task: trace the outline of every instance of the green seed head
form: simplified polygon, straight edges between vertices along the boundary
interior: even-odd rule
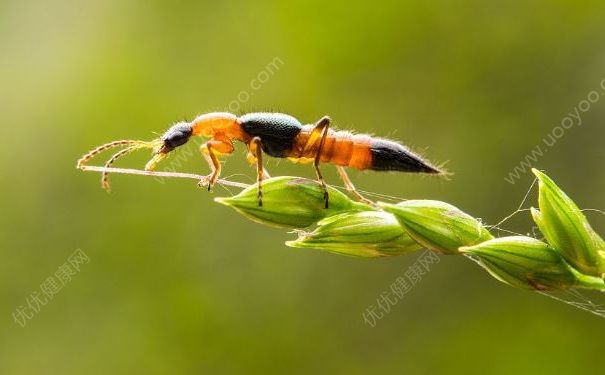
[[[384,210],[395,215],[410,237],[426,248],[446,254],[458,254],[460,247],[473,245],[493,238],[487,229],[476,219],[465,213],[454,206],[444,202],[428,200],[409,200],[396,205],[384,203],[378,203]]]
[[[536,223],[549,244],[560,252],[568,263],[572,265],[578,270],[588,275],[602,277],[605,273],[605,242],[592,228],[586,218],[575,203],[545,174],[533,168],[532,172],[539,178],[539,211],[532,209],[532,215]]]
[[[604,290],[605,286],[603,279],[584,275],[574,270],[563,258],[558,252],[545,243],[534,238],[522,236],[514,236],[490,240],[477,245],[461,248],[461,252],[477,257],[484,268],[497,279],[514,287],[527,289],[548,290],[562,290],[574,287]]]
[[[215,198],[216,201],[231,207],[245,216],[254,221],[272,226],[294,228],[305,228],[328,216],[347,211],[358,211],[372,209],[368,206],[354,201],[336,189],[329,187],[329,208],[325,209],[324,193],[317,181],[301,178],[284,176],[268,179],[263,182],[263,205],[259,206],[257,185],[253,185],[245,189],[235,196],[227,198]]]
[[[330,251],[339,254],[362,257],[375,257],[399,255],[412,252],[422,247],[409,237],[392,214],[380,211],[366,211],[364,212],[347,212],[326,218],[320,221],[317,228],[309,233],[301,233],[297,240],[287,242],[288,247],[307,248]]]

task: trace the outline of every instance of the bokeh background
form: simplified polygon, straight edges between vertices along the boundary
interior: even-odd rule
[[[534,179],[527,170],[518,170],[513,185],[505,180],[538,144],[546,151],[531,164],[547,171],[582,207],[605,209],[604,146],[605,92],[605,3],[598,1],[393,1],[389,2],[313,1],[57,1],[0,1],[0,124],[2,131],[0,189],[0,374],[330,373],[601,373],[605,320],[549,298],[502,285],[462,257],[444,257],[374,328],[363,322],[362,314],[416,259],[418,255],[376,260],[363,260],[283,246],[295,235],[249,222],[211,199],[232,194],[218,186],[212,194],[197,188],[194,181],[115,175],[111,195],[99,189],[99,175],[75,170],[75,160],[91,147],[116,138],[152,139],[175,121],[216,110],[280,110],[309,123],[328,113],[337,126],[397,138],[453,172],[450,180],[378,173],[351,174],[360,189],[408,198],[447,200],[492,225],[516,209]],[[12,315],[79,248],[91,259],[23,328]],[[551,148],[542,141],[595,90],[599,95]],[[223,169],[234,180],[249,182],[254,176],[240,145]],[[313,176],[312,168],[272,160],[268,165],[273,174]],[[525,212],[503,226],[512,231],[529,232],[533,226]],[[178,170],[206,174],[206,164],[196,155],[184,161]],[[142,167],[150,154],[144,152],[121,161],[120,166]],[[597,230],[605,234],[605,215],[587,213]],[[328,180],[339,183],[333,169],[324,167]],[[537,203],[533,193],[527,206]]]

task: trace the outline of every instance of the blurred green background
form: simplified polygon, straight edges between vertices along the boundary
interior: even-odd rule
[[[251,223],[211,199],[231,194],[218,186],[212,194],[197,188],[194,181],[114,175],[111,195],[99,189],[99,175],[75,170],[75,160],[93,146],[115,139],[151,139],[175,121],[230,107],[240,112],[279,109],[309,123],[328,113],[338,126],[400,139],[455,174],[448,180],[396,174],[351,173],[360,189],[408,198],[444,199],[493,224],[515,210],[534,178],[522,172],[512,185],[505,179],[538,144],[546,151],[532,164],[547,171],[582,207],[605,209],[604,138],[605,100],[600,83],[605,77],[605,3],[598,1],[397,1],[360,4],[345,1],[231,2],[183,1],[0,1],[1,244],[0,281],[0,374],[329,373],[602,373],[604,319],[545,297],[505,286],[462,257],[445,257],[372,329],[361,315],[418,257],[363,260],[283,246],[295,235]],[[23,328],[13,320],[13,314],[79,247],[91,259]],[[542,142],[594,89],[599,96],[551,148]],[[224,164],[224,175],[246,183],[254,177],[241,146]],[[313,176],[312,168],[271,160],[268,166],[273,174]],[[506,224],[506,229],[528,232],[533,226],[525,212]],[[206,174],[206,164],[195,154],[179,170]],[[143,152],[122,161],[120,166],[142,167],[150,154]],[[605,234],[605,215],[587,213],[598,231]],[[332,168],[323,167],[329,181],[340,184]]]

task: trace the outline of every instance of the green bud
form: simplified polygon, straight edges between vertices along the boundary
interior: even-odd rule
[[[353,201],[346,195],[332,187],[328,187],[329,195],[329,209],[325,208],[324,194],[318,182],[303,178],[283,176],[264,180],[262,186],[263,193],[262,208],[258,202],[258,190],[256,184],[245,189],[235,196],[226,198],[215,198],[215,201],[231,207],[253,221],[277,227],[300,228],[306,228],[326,217],[346,211],[358,211],[372,209],[367,205]]]
[[[385,211],[393,213],[412,239],[428,249],[446,254],[458,254],[460,247],[473,245],[493,238],[487,229],[476,219],[465,213],[454,206],[444,202],[428,200],[408,200],[395,205],[384,203],[378,203]]]
[[[605,290],[605,282],[601,278],[584,275],[574,269],[569,265],[557,251],[544,242],[530,237],[520,236],[513,236],[490,240],[474,246],[460,248],[461,252],[475,256],[479,259],[481,265],[494,277],[500,281],[518,288],[544,290],[562,290],[573,287]]]
[[[412,252],[422,247],[409,237],[392,214],[380,211],[366,211],[364,212],[347,212],[326,218],[320,221],[317,228],[309,233],[302,232],[297,240],[286,242],[288,246],[299,248],[307,248],[323,250],[344,255],[363,257],[375,257],[399,255]]]
[[[549,244],[560,252],[568,263],[586,275],[604,277],[605,271],[605,242],[593,229],[584,215],[573,201],[545,174],[533,168],[532,172],[539,178],[539,211],[532,209],[532,215],[536,223]]]

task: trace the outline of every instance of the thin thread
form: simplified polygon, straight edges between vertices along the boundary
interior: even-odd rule
[[[595,212],[600,214],[605,215],[605,211],[597,209],[589,208],[585,209],[580,210],[583,212],[589,211],[590,212]]]
[[[565,292],[568,294],[567,299],[564,297],[559,297],[550,292],[537,291],[538,293],[551,298],[555,300],[588,312],[589,312],[602,318],[605,318],[605,309],[602,305],[598,305],[593,302],[583,295],[577,290],[572,289]]]
[[[514,212],[507,216],[498,223],[492,226],[489,226],[489,228],[495,228],[499,230],[500,230],[499,226],[503,224],[510,219],[520,212],[526,211],[527,209],[523,210],[522,208],[528,199],[529,196],[538,179],[536,178],[535,177],[529,189],[518,207]]]
[[[591,313],[603,318],[605,318],[605,308],[601,305],[597,305],[586,297],[579,291],[575,289],[571,289],[563,292],[561,297],[557,296],[552,292],[542,291],[536,290],[537,293],[546,296],[555,300]],[[484,267],[481,261],[476,257],[469,254],[463,254],[466,258],[471,260],[483,268]]]

